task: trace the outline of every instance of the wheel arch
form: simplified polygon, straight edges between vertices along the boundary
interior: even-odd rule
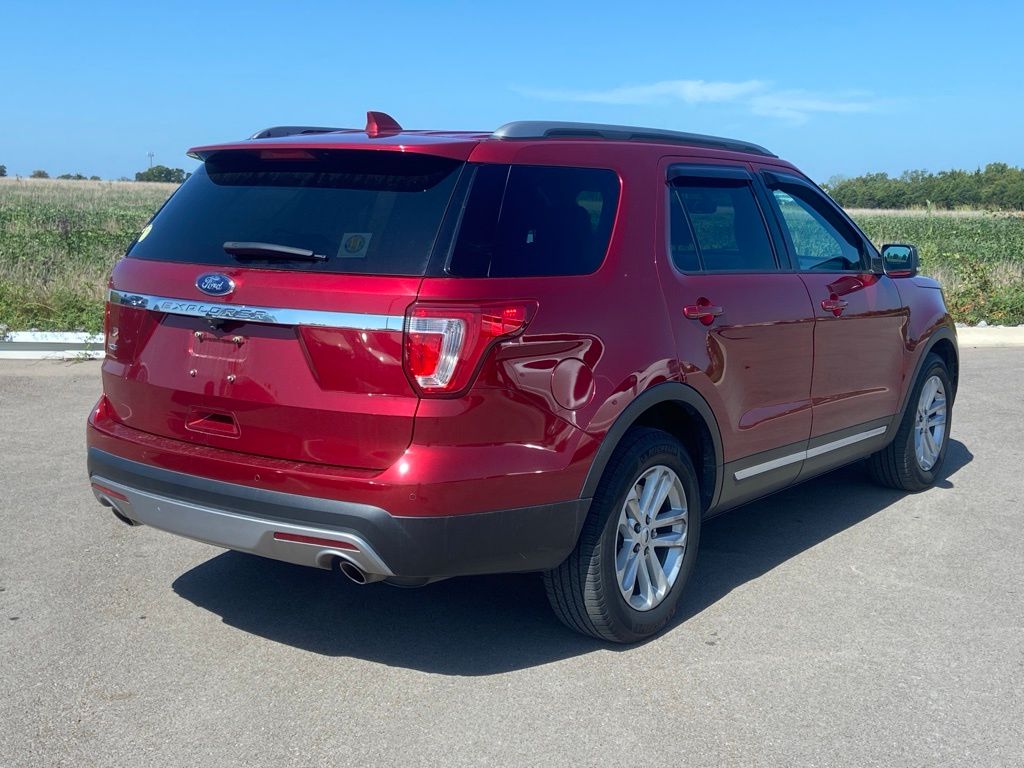
[[[624,435],[634,426],[648,426],[664,430],[680,440],[690,456],[698,475],[702,508],[704,515],[717,504],[721,491],[723,455],[720,431],[712,410],[702,396],[690,386],[677,382],[667,382],[653,386],[642,393],[625,408],[605,435],[588,472],[580,498],[592,498],[608,463]]]
[[[960,368],[958,347],[954,330],[946,325],[937,329],[930,335],[916,361],[912,376],[908,378],[900,407],[894,416],[893,427],[897,426],[902,420],[910,404],[910,396],[913,390],[914,386],[929,355],[933,353],[937,354],[944,362],[953,384],[953,391],[950,402],[954,401],[958,389]]]
[[[956,345],[949,335],[943,335],[930,346],[925,355],[933,353],[938,354],[943,360],[946,366],[953,384],[954,393],[954,397],[959,385],[959,362],[958,349]]]

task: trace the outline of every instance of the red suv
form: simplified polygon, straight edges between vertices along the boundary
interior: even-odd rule
[[[96,497],[126,523],[148,525],[213,544],[303,565],[341,569],[352,581],[416,585],[457,575],[542,571],[552,606],[568,627],[611,641],[634,642],[665,627],[694,568],[702,519],[864,457],[880,481],[913,492],[933,484],[945,455],[959,369],[955,332],[937,282],[918,275],[915,248],[894,244],[878,252],[845,213],[794,167],[754,144],[700,135],[609,125],[515,121],[491,133],[407,131],[383,113],[370,113],[366,130],[274,127],[243,141],[200,147],[189,153],[203,163],[157,213],[112,272],[107,310],[103,395],[88,419],[88,467]]]

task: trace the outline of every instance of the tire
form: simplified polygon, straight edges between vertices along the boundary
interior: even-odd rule
[[[672,618],[696,562],[701,528],[701,507],[697,477],[690,458],[679,441],[664,431],[650,428],[635,428],[626,433],[609,462],[600,481],[576,548],[560,566],[544,574],[545,589],[554,611],[565,625],[580,633],[616,643],[638,642],[661,631]],[[654,510],[654,524],[644,523],[643,496],[633,493],[650,483],[654,495],[659,487],[670,488],[664,502]],[[628,599],[620,584],[627,583],[633,562],[633,585]],[[661,566],[664,582],[657,578],[655,568]],[[655,566],[647,553],[648,548],[659,565]]]
[[[882,485],[909,492],[919,492],[932,486],[940,475],[947,451],[951,423],[953,399],[955,392],[945,363],[938,355],[929,354],[916,381],[895,437],[889,445],[871,456],[868,461],[872,477]],[[922,439],[918,429],[923,395],[926,386],[934,379],[938,379],[945,404],[941,413],[944,417],[941,438],[937,442],[939,449],[932,461],[928,461],[935,450],[925,450],[925,462],[921,461],[917,440]],[[931,440],[933,446],[937,441]]]

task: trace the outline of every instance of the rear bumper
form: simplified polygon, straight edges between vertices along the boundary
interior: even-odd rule
[[[129,520],[219,546],[304,565],[328,568],[340,556],[374,577],[408,579],[430,579],[464,575],[545,570],[557,566],[574,547],[590,504],[588,499],[489,512],[437,517],[400,517],[372,505],[294,494],[209,479],[139,463],[91,446],[88,452],[88,470],[98,498]],[[309,544],[295,538],[329,540]]]

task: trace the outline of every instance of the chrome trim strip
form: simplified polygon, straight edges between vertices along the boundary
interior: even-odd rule
[[[882,434],[886,431],[885,425],[867,431],[842,438],[802,451],[736,471],[733,478],[738,481],[786,466],[793,463],[818,456]]]
[[[759,474],[777,469],[787,465],[801,461],[806,457],[806,450],[801,452],[789,455],[747,468],[739,470],[734,473],[735,480],[742,480]]]
[[[163,313],[210,319],[231,320],[287,326],[305,326],[360,330],[403,330],[404,316],[254,306],[202,300],[181,299],[134,293],[111,289],[108,293],[108,299],[111,303]]]
[[[865,432],[859,433],[827,443],[817,447],[806,450],[806,458],[812,458],[862,441],[883,434],[887,428],[882,426]]]

